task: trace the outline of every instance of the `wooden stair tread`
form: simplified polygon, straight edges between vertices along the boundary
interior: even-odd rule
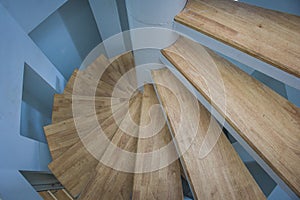
[[[91,76],[95,79],[99,79],[99,76],[102,72],[103,74],[103,68],[107,67],[109,64],[109,60],[102,54],[94,61],[84,70],[83,69],[83,73],[89,76]]]
[[[106,83],[110,84],[111,86],[115,86],[115,85],[122,76],[128,71],[132,69],[134,69],[134,59],[131,51],[120,56],[115,58],[110,61],[103,55],[101,55],[92,63],[86,69],[81,72],[85,74],[86,75],[92,76],[96,79],[99,79]],[[131,80],[129,79],[127,80],[123,80],[123,84],[117,86],[121,88],[119,89],[128,90],[125,88],[129,87],[131,89],[135,88],[135,85],[131,84]],[[125,59],[125,62],[121,61]],[[128,66],[123,66],[126,65]]]
[[[297,77],[300,77],[300,17],[295,15],[288,14],[258,7],[239,2],[222,0],[189,0],[184,10],[175,17],[176,21],[223,42],[287,72]]]
[[[68,82],[64,91],[65,94],[69,94],[85,96],[104,96],[109,97],[113,95],[116,97],[130,98],[130,94],[134,92],[137,85],[134,60],[132,52],[128,52],[116,58],[110,62],[102,55],[97,58],[93,63],[84,70],[80,71],[76,69],[73,73]],[[75,91],[73,91],[75,84],[76,79],[76,87]]]
[[[107,108],[113,105],[127,101],[128,100],[123,98],[101,97],[77,96],[76,96],[68,94],[55,94],[52,112],[52,123],[59,123],[57,122],[63,121],[67,119],[73,118],[72,104],[73,100],[75,100],[74,105],[79,105],[81,106],[77,106],[77,113],[82,113],[82,116],[87,116],[94,112],[94,109],[97,112],[103,110],[101,109]]]
[[[89,133],[83,138],[67,150],[60,156],[54,160],[49,164],[49,168],[56,177],[64,187],[68,190],[70,194],[74,197],[78,196],[86,184],[89,179],[91,174],[97,165],[101,157],[109,143],[101,137],[100,133],[102,129],[103,132],[110,141],[118,128],[118,123],[114,122],[116,116],[122,118],[126,115],[126,109],[122,109],[115,113],[117,114],[111,116],[104,121],[101,125],[101,129],[98,127]],[[86,147],[93,149],[97,149],[97,155],[95,154],[92,155]],[[82,140],[84,140],[84,145],[82,141]]]
[[[44,127],[44,130],[50,151],[51,155],[54,160],[60,155],[64,152],[70,147],[79,141],[79,137],[77,134],[75,123],[75,118],[70,118],[72,119],[65,120],[61,122],[49,125]],[[94,120],[93,114],[87,117],[86,116],[79,118],[77,122],[80,127],[86,127],[83,131],[87,134],[96,128],[96,124]],[[100,124],[106,119],[112,115],[112,111],[111,108],[106,108],[101,110],[97,117]],[[115,112],[122,112],[119,110],[124,110],[123,105],[124,107],[125,103],[120,103],[122,104],[113,105]]]
[[[60,200],[73,200],[73,198],[63,189],[59,190],[58,190],[54,192],[52,192],[57,199]]]
[[[210,114],[185,87],[170,71],[166,69],[153,71],[152,75],[155,82],[158,93],[171,126],[172,132],[176,138],[175,141],[179,152],[182,152],[181,160],[184,169],[186,170],[187,176],[196,199],[265,199],[264,195],[238,155],[214,118],[210,118]],[[209,143],[217,140],[216,144],[206,156],[202,158],[199,151],[202,147],[207,148],[208,144],[203,142],[207,142],[206,135],[208,131]],[[181,110],[187,112],[189,116],[188,123],[184,123],[180,117],[184,117],[184,115],[181,116]],[[185,145],[192,143],[185,153],[184,151]],[[172,85],[172,92],[163,86]],[[181,99],[184,103],[180,107],[179,100]]]
[[[167,58],[213,106],[241,136],[253,149],[294,192],[300,196],[300,170],[299,166],[300,160],[300,109],[282,97],[229,62],[208,49],[199,44],[185,38],[181,37],[171,46],[162,51]],[[226,101],[222,97],[223,93]]]
[[[132,199],[145,199],[152,200],[153,198],[158,199],[183,199],[183,193],[181,180],[180,175],[180,164],[178,160],[169,165],[161,169],[146,173],[134,173],[133,194]],[[154,136],[146,138],[138,138],[137,153],[147,153],[156,151],[165,146],[170,142],[173,142],[167,126],[166,124],[158,133],[153,133],[154,127],[150,127],[144,130],[145,132],[139,135],[143,134],[145,137],[150,134],[155,134]],[[141,113],[141,117],[140,126],[146,126],[150,124],[150,120],[149,114],[150,108],[154,105],[158,105],[159,103],[152,85],[145,85],[144,90]],[[150,161],[152,162],[146,162],[143,157],[138,157],[136,161],[136,171],[138,168],[143,169],[149,166],[156,166],[157,162],[160,162],[160,160],[168,160],[171,156],[177,155],[176,150],[174,145],[172,152],[169,152],[161,157]],[[155,112],[152,116],[152,120],[155,122],[151,122],[152,125],[160,124],[160,122],[165,120],[161,110],[159,109],[160,113]]]
[[[40,191],[42,192],[38,192],[41,197],[45,200],[57,200],[53,194],[51,194],[51,191]]]
[[[100,199],[130,199],[132,191],[133,181],[133,173],[125,172],[117,170],[107,166],[100,162],[99,162],[94,173],[91,176],[89,182],[79,197],[79,199],[89,200]],[[106,159],[110,160],[113,164],[117,165],[128,164],[130,168],[134,169],[135,158],[127,159],[123,157],[119,157],[118,151],[113,147],[115,145],[122,149],[126,151],[132,152],[136,152],[137,144],[137,140],[136,138],[125,133],[119,128],[116,132],[111,142],[114,144],[114,145],[110,144],[107,148],[101,159]],[[139,124],[141,104],[141,99],[142,95],[138,93],[130,106],[131,114],[132,119],[138,124]],[[138,127],[132,127],[131,134],[136,135],[138,131]],[[120,126],[126,126],[128,123],[126,118],[131,116],[126,116]]]

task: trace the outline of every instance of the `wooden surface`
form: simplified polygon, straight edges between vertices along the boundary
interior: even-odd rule
[[[61,189],[57,190],[53,190],[43,191],[38,192],[41,197],[45,200],[73,200],[73,198],[64,190],[66,189]]]
[[[110,61],[106,60],[102,55],[97,58],[92,64],[82,71],[75,70],[69,80],[64,91],[65,94],[70,94],[84,96],[89,96],[112,97],[110,96],[118,97],[129,98],[131,93],[135,91],[137,85],[136,78],[135,65],[132,52],[128,52]]]
[[[214,119],[210,117],[210,114],[185,87],[168,69],[161,69],[152,73],[158,92],[172,129],[179,152],[184,153],[181,157],[183,166],[187,173],[187,177],[189,180],[196,199],[265,199],[264,195],[234,149],[218,124]],[[217,143],[205,157],[201,157],[200,150],[204,147],[210,149],[208,144],[213,144],[217,139]],[[187,116],[182,112],[188,112],[188,123],[183,122],[182,117]],[[161,85],[167,85],[172,84],[172,92]],[[183,152],[184,146],[191,144],[185,153]],[[179,100],[185,101],[180,106]],[[209,136],[209,140],[205,139]]]
[[[121,103],[126,101],[126,99],[117,98],[105,97],[99,97],[79,96],[75,96],[67,94],[55,94],[52,112],[52,123],[57,123],[74,117],[73,114],[72,107],[76,105],[76,113],[81,116],[86,116],[90,115],[94,112],[98,113],[99,112],[103,111],[103,109],[108,108],[113,105]],[[75,100],[74,104],[71,103]]]
[[[229,62],[202,46],[185,38],[181,37],[177,42],[163,51],[163,53],[173,64],[216,109],[253,149],[294,192],[300,196],[300,113],[300,109],[282,97]],[[226,101],[222,97],[223,93]]]
[[[236,48],[257,58],[296,76],[300,78],[300,17],[249,5],[240,2],[221,0],[189,0],[184,10],[175,17],[175,20],[196,30]]]
[[[82,71],[74,70],[74,71],[67,84],[64,91],[64,94],[69,94],[81,96],[90,96],[111,97],[114,87],[111,85],[101,80],[96,79],[91,76],[87,76],[86,74],[81,72]],[[118,97],[122,97],[126,94],[121,90],[117,88],[116,89],[119,93],[123,95]]]
[[[65,120],[61,122],[49,125],[44,127],[44,130],[50,151],[53,161],[60,155],[64,152],[70,147],[79,141],[79,138],[77,134],[77,130],[75,124],[74,118],[70,118],[72,119]],[[95,123],[93,115],[86,117],[87,116],[80,117],[82,118],[77,119],[78,127],[82,127],[82,135],[89,133],[96,128],[97,124]],[[100,124],[106,119],[112,115],[112,111],[111,108],[105,108],[97,116],[98,120]],[[126,108],[122,108],[125,104],[118,104],[114,106],[116,112],[122,112],[119,110],[123,110]]]
[[[118,128],[118,124],[114,122],[116,121],[114,117],[124,118],[126,111],[124,108],[121,112],[117,112],[115,116],[111,116],[102,123],[101,124],[101,130],[98,127],[89,133],[83,138],[84,144],[80,140],[74,145],[67,150],[60,156],[54,160],[49,164],[49,168],[56,177],[64,187],[68,190],[70,194],[74,197],[78,196],[86,184],[89,179],[91,174],[96,167],[100,159],[107,147],[109,143],[100,137],[101,131],[102,131],[110,141]],[[87,146],[91,149],[97,149],[95,154],[92,155],[86,148]]]
[[[59,200],[73,200],[73,198],[69,195],[71,194],[66,193],[68,192],[64,190],[66,189],[60,189],[62,190],[57,190],[54,194],[55,197]]]
[[[96,168],[95,172],[92,174],[88,184],[80,195],[79,199],[89,200],[102,199],[122,199],[129,200],[132,193],[133,181],[133,174],[116,170],[103,164],[100,162]],[[113,138],[112,141],[113,144],[126,151],[132,152],[136,152],[137,144],[137,139],[125,133],[120,129],[118,129]],[[116,154],[118,154],[111,144],[104,153],[103,157],[111,158],[111,161],[117,166],[121,166],[123,163],[128,164],[134,171],[135,158],[128,159],[120,157]],[[132,119],[138,124],[139,124],[141,104],[141,94],[137,94],[136,98],[134,98],[133,102],[130,107]],[[137,134],[139,128],[132,127],[131,134]],[[127,120],[124,119],[122,123]],[[127,121],[123,126],[127,124]],[[112,149],[109,148],[112,147]]]
[[[57,199],[56,198],[53,194],[52,195],[50,191],[40,191],[42,192],[38,192],[41,197],[45,200],[59,200]]]
[[[160,199],[168,200],[183,199],[182,185],[180,175],[180,162],[177,160],[168,166],[161,169],[146,173],[138,173],[134,174],[133,194],[132,199],[137,200],[139,199],[144,200]],[[141,136],[147,136],[151,134],[155,134],[154,136],[146,138],[139,138],[138,140],[137,153],[147,153],[156,151],[166,146],[172,139],[166,124],[158,133],[151,133],[157,128],[153,127],[149,127],[139,134]],[[143,128],[150,124],[154,126],[165,120],[160,108],[158,112],[152,113],[152,119],[154,122],[152,123],[149,115],[150,109],[153,105],[158,105],[159,103],[152,85],[145,85],[144,90],[141,114],[140,124]],[[177,154],[174,146],[172,152],[168,152],[160,157],[156,158],[152,157],[151,161],[147,162],[144,157],[139,157],[136,161],[136,170],[139,168],[144,169],[149,166],[155,166],[163,160],[167,160]]]

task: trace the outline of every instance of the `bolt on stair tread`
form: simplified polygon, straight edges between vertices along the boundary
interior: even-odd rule
[[[183,193],[180,172],[180,164],[177,159],[169,165],[154,171],[146,173],[134,173],[133,192],[132,199],[146,199],[150,200],[155,199],[183,199]],[[165,123],[161,130],[153,133],[153,130],[157,130],[153,126],[158,125],[165,121],[162,111],[160,107],[155,111],[152,110],[151,120],[149,114],[150,108],[155,105],[159,105],[159,103],[152,85],[144,85],[144,90],[141,113],[140,126],[144,127],[151,124],[152,126],[146,129],[140,128],[139,139],[138,138],[137,151],[139,153],[147,153],[156,151],[166,146],[169,142],[173,143],[172,138]],[[136,172],[151,166],[157,166],[163,160],[168,160],[177,155],[177,154],[174,144],[172,149],[159,157],[158,158],[152,157],[150,161],[145,160],[146,158],[142,157],[138,157],[136,161]],[[155,134],[151,138],[149,134]],[[149,138],[140,138],[144,136]]]
[[[99,162],[87,185],[80,195],[78,199],[90,200],[101,199],[129,199],[132,193],[133,179],[133,173],[125,172],[117,170],[107,166],[100,162]],[[109,145],[106,150],[101,159],[109,161],[116,166],[122,166],[123,163],[128,164],[127,167],[128,170],[134,170],[135,157],[126,158],[120,157],[117,151],[114,147],[117,146],[125,151],[132,152],[136,152],[137,142],[137,138],[134,137],[125,133],[119,128],[116,132],[112,140],[112,144]],[[141,104],[141,98],[142,96],[139,92],[135,97],[130,107],[131,114],[125,117],[120,126],[125,128],[127,127],[131,134],[136,135],[138,134],[138,127],[128,127],[130,125],[126,119],[131,118],[137,124],[139,124]]]
[[[300,195],[300,170],[299,166],[300,160],[300,109],[284,98],[275,92],[212,51],[186,38],[180,37],[173,45],[161,51],[164,55],[185,77],[224,118],[250,146],[271,168],[299,197]]]
[[[185,8],[175,17],[175,21],[185,25],[207,35],[236,48],[295,76],[300,77],[300,27],[300,16],[293,15],[254,6],[239,2],[220,0],[189,0]]]
[[[75,124],[75,120],[76,119],[72,118],[67,120],[57,123],[49,125],[44,127],[44,130],[50,151],[53,160],[55,159],[69,148],[79,140]],[[77,120],[77,125],[83,129],[82,134],[85,133],[87,134],[94,129],[97,124],[95,122],[95,118],[92,113],[91,116],[83,117],[79,117]],[[100,124],[113,114],[111,108],[107,108],[101,112],[97,114],[97,118]],[[127,109],[124,108],[125,103],[123,104],[119,104],[112,106],[114,107],[113,111],[118,112],[122,112]]]
[[[94,112],[95,111],[97,113],[102,110],[111,106],[114,105],[127,101],[127,99],[123,98],[101,97],[100,97],[78,96],[66,94],[55,94],[52,112],[52,123],[59,123],[57,122],[63,121],[67,119],[73,118],[73,106],[72,102],[75,101],[74,104],[75,106],[78,105],[76,108],[76,113],[80,114],[80,116],[87,116]]]
[[[78,196],[86,184],[89,179],[91,174],[97,165],[101,157],[113,136],[118,128],[119,122],[115,122],[115,118],[123,118],[126,113],[126,109],[122,110],[122,112],[117,112],[113,115],[108,118],[101,124],[101,128],[97,127],[92,131],[82,138],[75,144],[54,160],[49,164],[49,168],[56,177],[60,182],[68,191],[74,198]],[[106,136],[108,140],[104,140]],[[93,150],[93,153],[89,152]]]
[[[167,69],[153,71],[152,75],[165,112],[167,116],[174,137],[178,152],[182,153],[181,162],[186,172],[186,176],[190,183],[191,188],[196,199],[265,199],[264,195],[257,184],[232,146],[223,133],[218,123],[210,114],[172,73]],[[188,123],[184,123],[181,118],[181,110],[188,113]],[[172,84],[172,92],[164,87],[164,86]],[[185,147],[191,144],[185,153],[184,151]],[[183,100],[184,104],[178,104]],[[204,152],[199,151],[204,149]]]

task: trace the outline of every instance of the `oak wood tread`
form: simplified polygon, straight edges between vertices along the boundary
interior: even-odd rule
[[[79,197],[79,199],[87,200],[104,199],[123,199],[125,200],[130,199],[132,193],[133,181],[133,173],[134,169],[135,157],[128,158],[120,157],[121,156],[118,151],[115,147],[116,146],[126,151],[134,153],[136,152],[137,144],[137,138],[123,132],[123,131],[120,127],[116,132],[111,142],[102,156],[101,160],[106,160],[111,161],[114,167],[127,165],[126,169],[133,172],[129,172],[119,171],[118,169],[109,167],[101,162],[99,162],[87,185]],[[125,128],[130,125],[127,120],[132,119],[135,123],[139,124],[141,107],[142,95],[138,93],[130,106],[131,115],[126,115],[120,126],[121,127]],[[130,134],[137,135],[138,133],[138,127],[130,126]]]
[[[293,15],[245,4],[240,2],[224,0],[189,0],[184,10],[175,17],[176,21],[207,35],[236,48],[274,66],[295,76],[300,78],[300,20],[300,16]]]
[[[242,161],[237,154],[227,138],[222,132],[222,130],[216,121],[210,114],[172,73],[167,69],[162,69],[151,72],[160,98],[167,116],[178,150],[181,154],[181,162],[185,171],[195,198],[202,199],[265,199],[264,195]],[[188,113],[188,121],[181,120],[186,116],[182,112]],[[163,86],[171,86],[171,91]]]
[[[67,94],[55,94],[54,96],[54,100],[52,112],[52,123],[57,123],[74,117],[73,112],[73,106],[76,106],[76,115],[85,116],[91,115],[92,113],[101,111],[104,109],[120,103],[124,103],[128,100],[123,98],[101,97],[79,96]]]
[[[141,113],[139,137],[137,147],[137,153],[153,153],[166,146],[171,142],[172,147],[170,151],[168,151],[159,157],[151,156],[151,159],[147,156],[137,157],[134,178],[132,199],[136,200],[143,199],[147,200],[158,199],[171,199],[169,200],[183,199],[183,193],[180,175],[180,164],[177,159],[169,165],[159,169],[154,169],[152,171],[145,173],[140,173],[141,171],[145,171],[150,166],[157,166],[157,164],[167,161],[173,157],[177,158],[177,153],[167,126],[162,111],[160,107],[152,111],[151,120],[149,114],[151,107],[154,106],[158,106],[159,103],[152,85],[144,85],[144,89]],[[165,124],[160,131],[160,124]],[[157,128],[153,127],[157,125]]]
[[[97,127],[97,123],[94,123],[96,119],[101,125],[106,119],[112,115],[112,112],[123,112],[125,103],[120,103],[104,109],[100,109],[98,114],[96,115],[97,119],[93,116],[92,112],[90,116],[84,116],[76,118],[72,118],[56,123],[49,125],[44,127],[44,131],[48,144],[53,161],[57,158],[70,147],[79,141],[79,137],[77,133],[76,125],[75,124],[75,120],[77,120],[77,126],[84,129],[81,134],[87,134],[93,130]]]
[[[85,136],[80,138],[77,143],[70,147],[62,154],[54,160],[49,164],[49,168],[56,177],[74,198],[78,196],[84,187],[87,183],[90,177],[97,165],[102,155],[106,149],[110,141],[114,135],[119,126],[119,124],[115,121],[115,117],[124,118],[127,110],[125,109],[121,109],[113,115],[112,115],[101,123],[100,124],[101,128],[97,127]],[[94,152],[90,152],[91,149],[97,149],[96,153]],[[104,136],[105,137],[109,140],[105,140]]]
[[[269,88],[253,78],[223,58],[219,56],[212,51],[186,38],[180,37],[173,45],[161,51],[164,55],[185,77],[226,120],[249,145],[296,194],[300,196],[300,114],[300,109],[279,95]]]

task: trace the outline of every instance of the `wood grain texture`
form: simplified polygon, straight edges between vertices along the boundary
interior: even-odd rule
[[[176,21],[223,42],[287,72],[297,77],[300,77],[300,17],[245,4],[239,2],[224,0],[189,0],[184,10],[175,17]]]
[[[50,191],[43,191],[39,192],[39,195],[45,200],[57,200],[54,195],[52,195]]]
[[[107,97],[111,97],[114,90],[115,89],[118,93],[120,96],[117,97],[124,97],[126,96],[126,92],[107,83],[102,81],[103,80],[96,79],[76,69],[73,73],[68,82],[64,90],[64,94],[68,94],[82,96],[94,96]]]
[[[124,199],[129,200],[132,193],[133,181],[133,173],[129,173],[117,170],[109,167],[105,165],[100,162],[96,168],[95,172],[92,174],[89,182],[79,197],[79,199],[89,200],[114,199]],[[129,159],[118,156],[120,155],[114,147],[115,145],[126,151],[132,152],[136,152],[137,144],[137,139],[134,137],[125,133],[119,128],[113,137],[112,142],[114,145],[110,144],[106,150],[102,158],[111,159],[111,162],[117,166],[127,165],[134,170],[135,158],[134,156]],[[131,117],[138,125],[140,120],[141,98],[141,94],[137,94],[132,103],[130,107],[131,115],[125,117]],[[138,127],[130,127],[132,128],[130,133],[136,135],[138,131]],[[121,125],[126,126],[127,120],[124,119]]]
[[[177,42],[163,51],[163,53],[173,64],[216,109],[253,149],[294,192],[300,196],[300,109],[270,89],[215,53],[199,44],[185,38],[181,37]]]
[[[134,92],[137,86],[135,67],[134,59],[132,52],[128,52],[113,59],[109,61],[102,55],[97,58],[93,63],[84,70],[80,71],[76,69],[73,73],[68,82],[64,91],[65,94],[69,94],[85,96],[98,96],[102,97],[104,96],[109,97],[113,96],[116,97],[120,97],[129,98],[130,94]]]
[[[265,199],[264,195],[238,155],[226,137],[222,132],[222,130],[214,118],[211,118],[210,114],[172,73],[166,69],[161,69],[152,73],[158,92],[169,121],[177,146],[179,152],[183,153],[181,157],[182,164],[187,173],[187,177],[190,183],[196,199]],[[213,144],[217,140],[216,144],[205,157],[200,157],[200,150],[203,148],[209,148],[209,144]],[[184,123],[181,117],[184,117],[183,111],[188,112],[188,123]],[[172,92],[164,87],[164,85],[172,84]],[[183,149],[191,143],[191,146],[184,153]],[[179,104],[180,100],[184,100],[184,104]],[[208,141],[210,142],[205,144],[205,140]],[[210,138],[207,140],[206,137]]]
[[[73,200],[73,198],[63,189],[59,190],[58,190],[54,192],[52,192],[55,197],[59,200]]]
[[[79,138],[75,124],[75,118],[70,118],[72,119],[65,120],[61,122],[49,125],[44,127],[44,130],[50,151],[53,161],[57,158],[64,152],[73,145],[79,141]],[[88,134],[97,127],[97,123],[95,123],[95,119],[91,113],[91,116],[85,116],[77,118],[78,127],[82,127],[82,134]],[[100,124],[106,119],[112,115],[112,108],[110,107],[101,110],[97,117]],[[124,103],[113,105],[114,111],[118,112],[122,112],[127,109],[124,108]]]
[[[96,167],[101,157],[109,144],[110,139],[111,140],[119,126],[115,121],[115,117],[119,118],[123,118],[126,114],[127,109],[120,109],[120,112],[117,112],[116,115],[111,116],[104,121],[101,125],[101,130],[99,126],[87,134],[84,138],[82,138],[75,144],[67,150],[60,156],[51,162],[48,167],[60,182],[74,198],[78,196],[84,187],[87,183],[92,173]],[[105,134],[108,140],[105,140],[101,134]],[[93,155],[89,150],[95,150]]]
[[[57,123],[74,117],[72,107],[76,105],[76,113],[80,114],[80,116],[86,116],[90,115],[94,112],[98,113],[99,112],[106,108],[108,108],[113,105],[121,103],[127,101],[127,99],[106,97],[97,97],[81,96],[77,96],[66,94],[55,94],[52,112],[52,123]],[[73,102],[74,100],[74,104],[72,104]]]
[[[150,200],[154,199],[169,200],[183,199],[183,193],[180,175],[180,164],[178,160],[161,169],[146,173],[138,173],[134,174],[133,194],[132,199],[137,200]],[[151,120],[149,114],[149,113],[152,106],[159,105],[159,103],[152,85],[145,85],[144,90],[141,114],[140,124],[143,128],[150,124],[150,127],[146,128],[143,133],[139,133],[140,137],[138,141],[137,153],[147,153],[156,151],[166,146],[170,142],[172,142],[172,138],[169,132],[166,123],[159,132],[152,132],[158,128],[152,127],[165,121],[164,117],[160,108],[155,111],[152,110]],[[145,157],[138,157],[136,161],[136,168],[143,168],[151,166],[155,166],[163,160],[169,160],[172,156],[177,155],[174,144],[172,150],[168,152],[160,157],[155,158],[151,155],[151,161],[145,160]],[[154,136],[146,138],[148,136],[154,134]]]

